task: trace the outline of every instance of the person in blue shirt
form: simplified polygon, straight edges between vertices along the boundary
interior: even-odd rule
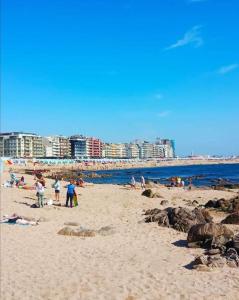
[[[68,207],[68,203],[70,199],[70,205],[71,209],[73,205],[72,206],[73,198],[75,193],[75,189],[74,180],[70,180],[70,184],[67,185],[67,189],[66,202],[66,207]]]

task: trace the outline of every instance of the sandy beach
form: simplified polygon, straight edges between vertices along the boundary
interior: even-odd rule
[[[201,204],[205,204],[209,199],[222,198],[229,199],[239,191],[217,191],[209,189],[197,189],[190,191],[186,191],[181,188],[169,189],[161,186],[154,189],[163,197],[150,199],[141,195],[141,189],[131,190],[127,187],[114,185],[90,185],[85,188],[77,188],[79,206],[75,208],[48,206],[33,209],[29,206],[36,202],[35,191],[1,187],[1,217],[6,214],[10,215],[14,213],[24,216],[43,220],[36,226],[28,226],[1,224],[1,299],[7,300],[30,299],[60,299],[72,299],[133,300],[184,299],[239,299],[239,270],[227,267],[209,272],[199,272],[188,267],[197,254],[203,253],[203,249],[189,249],[186,245],[187,234],[172,229],[160,227],[155,223],[144,223],[143,210],[151,208],[166,208],[159,204],[164,199],[169,201],[168,206],[187,206],[188,200],[196,200]],[[103,236],[85,237],[61,236],[56,233],[64,227],[64,222],[76,221],[84,228],[96,230],[105,226],[109,226],[113,229],[109,235]],[[54,198],[52,180],[46,179],[46,199]],[[65,202],[66,189],[62,188],[60,199],[63,205]],[[218,213],[213,215],[215,221],[219,221],[226,215]],[[33,176],[25,175],[26,182],[33,185]],[[2,177],[2,182],[9,178],[9,174],[5,171]],[[239,225],[229,225],[235,232],[239,231]]]

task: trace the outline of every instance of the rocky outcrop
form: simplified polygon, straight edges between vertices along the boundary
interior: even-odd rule
[[[234,235],[232,231],[224,225],[220,224],[209,223],[205,224],[197,224],[191,227],[188,233],[187,239],[188,245],[188,247],[201,247],[212,248],[210,247],[218,248],[222,249],[228,242],[232,241]]]
[[[221,198],[223,199],[215,200],[210,200],[205,204],[205,208],[213,208],[222,210],[228,212],[238,212],[239,210],[239,196],[237,196],[228,200]]]
[[[220,222],[223,224],[235,224],[239,225],[239,211],[235,213],[233,213],[229,215],[224,219]]]
[[[146,223],[151,222],[157,222],[161,226],[167,227],[171,227],[179,231],[188,232],[193,225],[198,224],[204,224],[212,221],[212,218],[206,210],[197,208],[193,210],[186,208],[179,207],[175,208],[169,207],[163,210],[157,209],[147,210],[145,213],[146,216],[145,221]]]

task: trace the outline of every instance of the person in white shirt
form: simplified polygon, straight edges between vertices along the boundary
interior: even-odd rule
[[[145,180],[143,176],[141,176],[141,188],[144,189],[145,189]]]
[[[131,183],[130,181],[131,188],[137,189],[136,188],[136,182],[134,176],[131,177]]]
[[[44,192],[44,187],[40,181],[37,181],[35,185],[36,187],[37,195],[38,199],[38,203],[39,207],[43,207],[44,203],[43,204]]]

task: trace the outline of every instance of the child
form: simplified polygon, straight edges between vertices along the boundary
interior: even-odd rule
[[[44,191],[44,187],[40,181],[37,181],[35,185],[36,187],[37,195],[38,199],[38,203],[39,207],[43,207],[44,203],[43,205]]]
[[[59,179],[56,177],[55,182],[53,185],[53,187],[55,190],[55,200],[59,202],[60,201],[59,197],[60,199],[60,191],[61,187]]]
[[[74,180],[70,180],[70,184],[67,185],[67,189],[66,202],[66,207],[68,207],[68,203],[70,199],[70,207],[72,208],[73,205],[72,205],[74,194],[76,193],[75,190]]]

